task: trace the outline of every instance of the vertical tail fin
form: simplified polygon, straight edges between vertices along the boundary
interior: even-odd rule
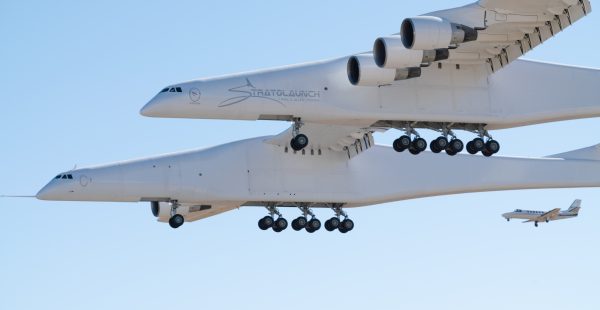
[[[583,202],[579,199],[576,199],[572,204],[567,211],[574,214],[578,214],[579,211],[581,207],[581,202]]]

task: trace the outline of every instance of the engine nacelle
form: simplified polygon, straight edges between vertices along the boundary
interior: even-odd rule
[[[408,49],[425,50],[429,50],[441,48],[447,48],[452,45],[477,40],[478,34],[475,29],[463,25],[452,23],[442,18],[431,16],[419,16],[421,17],[407,18],[402,22],[400,34],[402,39],[403,45]]]
[[[394,36],[382,37],[377,39],[374,44],[373,50],[374,60],[377,65],[382,68],[398,68],[417,67],[423,64],[428,64],[437,61],[449,59],[449,52],[448,48],[432,50],[427,50],[407,49],[404,45],[401,37],[396,35]]]
[[[419,77],[421,76],[421,68],[410,68],[392,69],[380,68],[374,61],[373,55],[370,54],[354,55],[350,57],[347,64],[347,72],[348,78],[351,84],[357,86],[378,86],[392,83],[394,81],[402,80]]]

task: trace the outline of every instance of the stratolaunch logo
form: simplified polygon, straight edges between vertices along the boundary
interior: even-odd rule
[[[229,91],[236,94],[239,94],[239,96],[232,97],[220,102],[219,107],[227,107],[247,100],[251,98],[257,98],[272,101],[285,106],[284,102],[308,102],[312,101],[315,102],[320,100],[320,91],[310,90],[299,90],[277,89],[263,89],[257,88],[246,78],[246,83],[241,86],[230,88]]]

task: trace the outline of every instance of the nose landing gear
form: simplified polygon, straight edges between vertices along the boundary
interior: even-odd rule
[[[300,129],[303,125],[303,123],[299,118],[295,118],[293,121],[294,123],[292,129],[292,133],[293,137],[290,142],[290,145],[294,151],[299,151],[303,149],[308,145],[309,141],[307,136],[303,134],[300,133]]]
[[[169,222],[170,227],[174,228],[174,229],[178,228],[183,225],[185,220],[183,216],[181,214],[177,214],[177,209],[180,205],[179,204],[176,200],[172,200],[170,203],[171,211],[170,209],[170,214],[171,216],[168,222]]]

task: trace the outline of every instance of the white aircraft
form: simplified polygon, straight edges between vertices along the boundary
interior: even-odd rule
[[[489,135],[491,130],[573,119],[600,116],[600,70],[517,60],[521,56],[591,12],[588,0],[482,0],[466,6],[405,19],[398,34],[377,39],[372,52],[320,62],[198,80],[166,87],[141,109],[141,115],[156,117],[244,120],[269,120],[292,121],[291,127],[280,134],[235,142],[206,149],[74,170],[62,173],[38,192],[37,198],[44,200],[151,202],[152,213],[175,229],[183,224],[244,206],[265,206],[270,213],[259,221],[259,227],[279,232],[287,228],[288,222],[280,213],[280,207],[299,207],[301,215],[292,222],[292,228],[312,233],[322,226],[312,211],[315,207],[333,209],[333,217],[325,222],[325,228],[346,233],[354,227],[345,209],[413,198],[473,192],[536,188],[600,187],[600,145],[538,159],[529,158],[489,157],[499,151],[501,145]],[[372,133],[396,128],[404,133],[389,147],[375,145]],[[431,152],[426,152],[427,142],[419,136],[417,129],[437,130],[441,135],[429,144]],[[465,148],[471,154],[480,153],[485,156],[458,154],[465,146],[456,134],[457,130],[475,133]]]
[[[538,223],[542,222],[546,222],[571,218],[577,217],[579,212],[581,208],[581,200],[577,199],[572,204],[567,211],[563,211],[562,212],[560,208],[556,208],[547,212],[517,209],[512,212],[504,213],[502,216],[508,221],[513,218],[520,219],[528,219],[523,223],[534,222],[535,227],[538,227]]]

